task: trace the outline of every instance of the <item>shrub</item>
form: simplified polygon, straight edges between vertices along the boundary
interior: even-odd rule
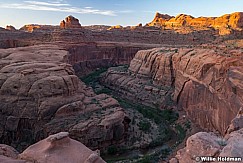
[[[109,148],[108,146],[107,152],[109,155],[113,155],[117,153],[117,147],[115,146],[110,146]]]
[[[149,121],[145,120],[141,120],[143,121],[140,121],[138,125],[140,130],[144,131],[145,132],[149,132],[150,130],[151,125]]]

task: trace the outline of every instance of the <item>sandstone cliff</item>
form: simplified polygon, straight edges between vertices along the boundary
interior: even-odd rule
[[[63,19],[60,24],[60,28],[67,29],[73,29],[78,28],[76,29],[81,28],[81,24],[80,24],[78,19],[70,15],[71,16],[66,17],[64,21]]]
[[[108,87],[119,90],[129,98],[135,98],[135,99],[157,107],[167,103],[171,96],[177,104],[179,108],[184,109],[192,120],[197,123],[203,128],[209,130],[217,130],[224,134],[231,121],[236,115],[240,107],[243,106],[242,100],[243,94],[243,85],[241,81],[243,72],[242,52],[238,50],[203,49],[198,48],[192,49],[183,48],[179,49],[174,48],[160,48],[162,49],[143,50],[139,51],[132,60],[128,71],[111,69],[105,75],[104,80]]]
[[[146,25],[151,26],[163,27],[166,28],[171,29],[179,27],[179,28],[184,27],[190,27],[194,28],[198,30],[199,29],[211,28],[219,30],[219,33],[223,35],[226,34],[230,34],[232,29],[235,30],[241,29],[242,31],[243,25],[243,12],[234,12],[236,13],[228,14],[218,17],[201,17],[195,18],[190,15],[182,14],[177,15],[176,17],[172,17],[168,15],[164,15],[157,13],[156,14],[152,22],[151,22]]]
[[[5,49],[0,49],[0,104],[1,119],[0,126],[0,143],[11,144],[20,149],[48,135],[62,131],[68,131],[73,138],[82,142],[89,147],[94,148],[100,148],[108,146],[112,143],[123,141],[126,131],[125,113],[116,100],[105,94],[96,95],[91,88],[87,87],[75,74],[71,65],[65,63],[64,59],[68,52],[57,46],[45,45],[40,45],[24,48]]]

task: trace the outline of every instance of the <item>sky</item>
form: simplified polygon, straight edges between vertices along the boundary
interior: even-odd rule
[[[26,24],[59,25],[60,21],[66,17],[72,15],[80,20],[81,25],[120,25],[125,26],[132,25],[136,25],[140,23],[145,24],[152,21],[156,12],[158,12],[175,16],[182,13],[185,14],[189,14],[195,17],[206,16],[220,16],[224,14],[243,11],[243,0],[51,0],[0,0],[0,27],[4,27],[7,25],[12,25],[19,28]]]

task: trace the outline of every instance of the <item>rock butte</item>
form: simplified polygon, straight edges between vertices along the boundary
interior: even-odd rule
[[[79,20],[72,16],[69,16],[64,19],[66,20],[61,21],[60,26],[60,28],[66,29],[70,29],[81,28],[81,23],[80,25]]]
[[[105,94],[96,94],[93,89],[79,79],[98,69],[110,67],[101,77],[100,82],[105,86],[116,92],[124,99],[128,99],[136,103],[151,107],[168,108],[185,112],[187,118],[205,130],[189,137],[184,148],[171,155],[170,163],[181,162],[195,162],[195,155],[241,157],[243,149],[242,142],[243,128],[242,114],[243,102],[243,60],[242,56],[243,38],[243,16],[242,11],[217,17],[205,17],[195,18],[189,15],[181,14],[175,17],[169,15],[157,13],[153,21],[144,26],[140,24],[132,27],[112,26],[81,26],[77,18],[69,16],[57,26],[31,24],[23,26],[20,30],[16,30],[11,26],[0,28],[0,123],[0,142],[11,145],[20,151],[25,150],[20,154],[12,147],[0,144],[0,162],[61,162],[89,162],[100,163],[104,162],[97,152],[90,151],[97,149],[103,150],[126,141],[131,125],[131,120],[125,109],[121,107],[118,101],[109,95]],[[129,64],[129,69],[124,69],[117,65]],[[118,66],[114,68],[110,66]]]

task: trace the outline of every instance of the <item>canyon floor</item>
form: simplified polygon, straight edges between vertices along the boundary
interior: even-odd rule
[[[0,162],[16,162],[61,163],[67,160],[71,163],[133,162],[150,163],[164,162],[177,163],[193,163],[198,161],[197,157],[203,156],[218,157],[234,157],[243,158],[243,36],[242,13],[236,13],[216,18],[195,18],[182,14],[176,17],[172,17],[157,13],[153,21],[144,26],[140,25],[132,27],[110,26],[81,26],[76,18],[70,16],[61,22],[60,26],[34,25],[26,25],[19,30],[9,26],[5,29],[0,28],[0,154]],[[204,19],[213,24],[201,24]]]

